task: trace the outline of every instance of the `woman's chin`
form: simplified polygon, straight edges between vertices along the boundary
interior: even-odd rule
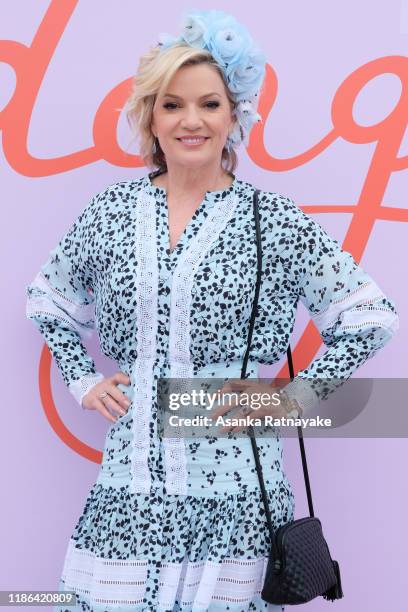
[[[185,167],[189,167],[194,168],[201,165],[206,164],[212,164],[213,160],[212,156],[203,155],[198,152],[193,153],[188,151],[183,154],[175,156],[172,159],[173,162],[177,164],[181,164]]]

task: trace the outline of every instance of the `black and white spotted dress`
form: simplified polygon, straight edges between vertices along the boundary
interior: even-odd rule
[[[68,545],[58,589],[76,592],[77,607],[58,606],[57,610],[196,612],[227,610],[238,612],[285,609],[265,602],[260,597],[270,544],[250,439],[243,436],[205,436],[198,439],[158,435],[158,378],[240,377],[256,280],[256,238],[252,204],[254,186],[234,176],[231,187],[207,192],[172,252],[170,248],[166,191],[152,184],[153,172],[140,178],[116,183],[94,197],[69,229],[27,289],[27,317],[33,320],[47,343],[67,385],[79,404],[89,389],[103,378],[83,343],[96,328],[102,352],[131,378],[131,386],[119,385],[132,401],[129,411],[108,427],[99,475],[91,489]],[[299,298],[308,309],[327,346],[326,353],[297,374],[287,390],[307,409],[320,399],[317,377],[347,378],[391,338],[399,325],[395,305],[345,250],[289,198],[274,192],[261,191],[259,201],[263,255],[262,283],[247,376],[257,376],[259,364],[274,364],[286,353]],[[280,435],[257,439],[275,529],[294,518],[294,497],[283,467]]]

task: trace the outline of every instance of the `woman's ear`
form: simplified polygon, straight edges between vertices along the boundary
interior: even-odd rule
[[[234,131],[235,127],[236,129],[237,121],[235,117],[231,122],[230,125],[228,132],[228,136],[232,136],[231,135]]]
[[[235,127],[236,127],[237,122],[237,118],[235,114],[234,115],[234,110],[236,107],[236,105],[231,104],[230,124],[229,129],[229,135],[233,132]]]

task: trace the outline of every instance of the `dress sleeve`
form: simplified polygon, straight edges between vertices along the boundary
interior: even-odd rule
[[[286,263],[290,266],[292,279],[300,300],[308,310],[328,350],[321,357],[314,359],[308,367],[300,371],[285,388],[290,398],[296,399],[305,412],[314,408],[344,382],[366,361],[371,358],[388,342],[399,327],[399,321],[394,302],[386,296],[373,279],[355,261],[350,253],[342,249],[338,241],[328,235],[319,224],[296,207],[299,215],[295,235],[286,251]]]
[[[42,266],[34,279],[26,288],[26,317],[34,322],[48,346],[68,388],[81,406],[85,394],[97,383],[104,378],[103,374],[96,371],[95,364],[82,342],[90,338],[95,327],[93,285],[94,287],[93,259],[92,255],[95,248],[95,236],[101,223],[101,210],[99,193],[87,205],[54,249],[50,251],[47,261]]]

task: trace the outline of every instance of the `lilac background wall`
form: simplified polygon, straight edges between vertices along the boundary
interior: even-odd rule
[[[47,159],[67,155],[93,146],[92,127],[95,113],[106,94],[135,71],[139,55],[155,42],[158,32],[177,33],[182,8],[218,8],[232,13],[249,27],[278,76],[278,96],[265,125],[264,146],[271,155],[288,159],[307,150],[331,130],[331,102],[336,91],[345,78],[365,63],[383,56],[405,55],[408,41],[408,7],[398,0],[332,0],[239,3],[227,1],[190,3],[174,0],[170,3],[141,3],[130,0],[86,0],[77,4],[47,70],[34,107],[29,128],[27,147],[33,157]],[[92,195],[113,181],[145,175],[146,168],[125,168],[100,160],[63,172],[38,177],[26,176],[0,147],[3,221],[2,242],[3,279],[2,436],[0,463],[2,488],[0,566],[0,590],[56,589],[68,540],[100,466],[75,453],[56,436],[46,417],[39,393],[38,372],[42,338],[25,316],[25,285],[31,281],[51,250]],[[404,509],[408,501],[405,468],[408,458],[406,439],[306,439],[315,513],[322,521],[333,557],[339,560],[346,598],[333,604],[320,599],[303,607],[314,612],[330,608],[350,612],[406,611],[406,535]],[[339,138],[320,155],[295,169],[275,173],[256,165],[242,147],[237,175],[263,188],[293,197],[300,206],[319,204],[357,204],[377,143],[355,144]],[[360,263],[396,302],[400,317],[400,332],[380,353],[357,372],[360,377],[407,377],[407,310],[406,265],[407,223],[398,221],[377,221]],[[55,365],[51,373],[54,398],[61,418],[76,436],[97,449],[102,449],[108,422],[94,412],[83,413],[65,387]],[[0,6],[0,37],[29,46],[50,4],[49,0],[3,0]],[[393,109],[404,85],[390,73],[372,81],[360,95],[354,109],[354,119],[364,125],[378,123]],[[296,495],[296,518],[308,514],[297,439],[285,440],[285,464]],[[407,173],[402,170],[390,174],[383,199],[384,205],[407,210]],[[351,219],[351,213],[324,213],[312,215],[335,237],[342,241]],[[0,112],[13,96],[15,81],[14,70],[0,62]],[[88,344],[97,366],[109,375],[117,366],[100,354],[96,338]],[[309,318],[301,305],[291,346],[295,345]],[[123,116],[118,129],[118,142],[126,149],[130,136]],[[399,156],[407,155],[407,138],[400,145]]]

